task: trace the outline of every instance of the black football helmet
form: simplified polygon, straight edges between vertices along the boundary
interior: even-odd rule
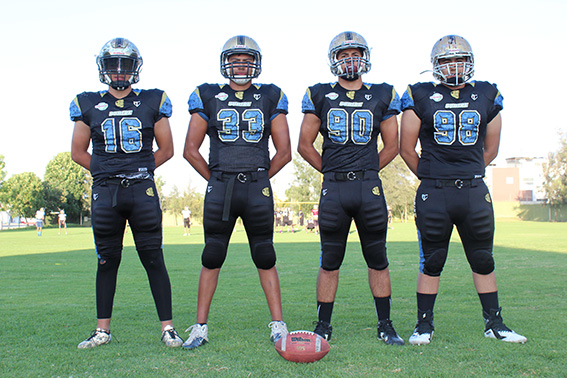
[[[220,67],[221,73],[224,77],[229,79],[240,85],[248,83],[251,79],[256,78],[261,74],[261,51],[258,44],[250,37],[242,35],[238,35],[229,39],[223,46],[220,58]],[[229,63],[229,57],[235,54],[246,54],[251,55],[255,60],[251,63],[246,63],[249,69],[247,75],[237,75],[233,74],[232,63]]]
[[[99,72],[99,78],[102,83],[110,85],[113,88],[120,91],[125,89],[139,81],[139,75],[143,61],[140,53],[137,47],[127,39],[123,38],[115,38],[105,43],[96,59]],[[115,76],[114,81],[112,76]],[[121,75],[118,77],[115,75]]]

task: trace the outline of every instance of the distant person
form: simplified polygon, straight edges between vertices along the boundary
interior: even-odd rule
[[[171,115],[171,103],[166,93],[158,89],[147,90],[133,89],[131,85],[138,82],[142,59],[139,51],[133,43],[123,37],[107,41],[96,58],[101,82],[108,85],[108,90],[93,92],[84,92],[76,96],[70,107],[71,118],[75,123],[71,152],[73,160],[91,172],[93,179],[91,204],[92,224],[97,256],[96,292],[97,326],[91,335],[77,346],[81,349],[90,348],[109,343],[111,339],[110,325],[118,271],[122,256],[123,239],[127,221],[130,225],[139,257],[145,268],[161,325],[161,340],[167,347],[180,347],[183,341],[172,326],[172,309],[171,286],[162,251],[162,212],[154,178],[154,170],[173,156],[173,141],[168,119]],[[141,335],[136,342],[147,342],[145,335]],[[153,152],[154,140],[158,148]],[[88,148],[92,142],[92,155]]]
[[[389,229],[393,229],[393,213],[392,208],[388,206],[388,227]]]
[[[413,345],[430,344],[434,331],[434,306],[440,283],[440,277],[446,261],[453,228],[457,227],[472,273],[473,281],[481,303],[485,327],[485,337],[522,344],[528,340],[507,327],[503,322],[498,297],[493,256],[494,216],[491,196],[484,181],[485,169],[498,154],[501,131],[501,114],[503,98],[496,85],[483,81],[471,81],[474,71],[474,58],[471,46],[464,38],[456,35],[446,35],[434,44],[431,54],[434,78],[440,83],[417,83],[408,87],[402,98],[403,111],[400,144],[401,155],[409,168],[421,181],[415,197],[415,218],[418,234],[420,260],[417,284],[417,324],[408,342]],[[419,155],[415,148],[419,142],[421,149]]]
[[[319,210],[318,205],[314,205],[311,211],[313,224],[314,225],[314,229],[317,234],[319,233]]]
[[[190,235],[191,219],[191,210],[186,206],[182,211],[183,220],[185,233],[184,232],[184,236]]]
[[[35,215],[36,223],[36,228],[37,236],[42,236],[43,223],[45,215],[45,211],[43,207],[38,210],[37,210]]]
[[[65,234],[67,234],[66,217],[65,211],[62,209],[61,209],[58,215],[58,225],[59,229],[58,233],[60,236],[61,230],[62,226],[64,229]]]
[[[347,241],[352,221],[356,224],[367,269],[367,275],[377,317],[377,338],[389,345],[403,345],[404,341],[396,332],[390,318],[391,302],[391,287],[386,247],[387,225],[387,208],[379,172],[394,159],[398,152],[398,125],[396,116],[400,111],[400,100],[393,86],[385,83],[371,84],[363,82],[362,75],[370,70],[370,50],[364,38],[358,33],[348,31],[339,34],[331,41],[328,52],[329,63],[333,74],[338,77],[338,82],[319,84],[309,87],[302,102],[303,120],[301,126],[298,149],[303,158],[324,176],[319,205],[314,207],[312,214],[320,233],[321,253],[319,272],[317,280],[317,320],[314,332],[330,341],[332,332],[331,319],[339,281],[339,271],[345,257]],[[322,155],[313,145],[319,133],[323,138]],[[378,137],[383,141],[383,147],[378,151]]]
[[[248,237],[252,259],[257,269],[267,302],[272,320],[269,324],[271,341],[275,342],[289,333],[283,318],[279,278],[276,266],[276,254],[273,243],[274,223],[274,202],[270,179],[292,159],[287,119],[288,101],[281,89],[272,84],[253,84],[252,80],[260,75],[261,69],[261,53],[258,44],[250,37],[239,35],[229,39],[223,47],[220,58],[222,75],[229,80],[228,84],[202,84],[190,95],[189,102],[190,121],[185,144],[184,156],[192,166],[208,183],[204,204],[203,224],[205,237],[197,301],[197,322],[190,328],[191,332],[183,347],[187,349],[194,349],[208,342],[208,317],[211,304],[217,285],[221,268],[225,260],[230,239],[237,219],[241,218]],[[198,150],[208,134],[210,143],[208,163]],[[270,159],[269,142],[270,136],[276,153]]]
[[[299,210],[298,216],[299,226],[302,227],[304,226],[304,212],[303,214],[302,210]]]

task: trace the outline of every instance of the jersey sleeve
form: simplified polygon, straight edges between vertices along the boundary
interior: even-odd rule
[[[172,106],[171,102],[169,98],[165,92],[162,92],[161,101],[160,100],[159,110],[160,118],[163,117],[170,118],[172,114]]]
[[[302,112],[305,113],[310,113],[318,116],[317,110],[315,104],[314,97],[318,91],[317,90],[318,86],[314,86],[307,88],[307,89],[302,101]]]
[[[382,119],[382,121],[388,119],[393,116],[398,115],[401,111],[401,101],[394,87],[392,85],[391,90],[391,95],[390,100],[387,111],[385,113]]]
[[[279,88],[277,86],[273,85],[273,87],[277,101],[275,109],[273,113],[270,118],[272,120],[280,114],[288,115],[288,101],[287,97],[283,91]]]
[[[493,89],[492,93],[493,97],[492,105],[493,105],[489,113],[488,118],[488,122],[491,122],[498,114],[503,108],[503,97],[497,87],[496,84],[490,84]]]
[[[208,122],[209,118],[205,113],[204,104],[201,95],[201,87],[197,87],[191,94],[188,101],[188,109],[190,114],[198,113],[202,118]]]
[[[81,121],[83,117],[82,114],[81,108],[78,97],[77,95],[73,100],[70,105],[70,116],[71,120],[75,122],[77,121]]]

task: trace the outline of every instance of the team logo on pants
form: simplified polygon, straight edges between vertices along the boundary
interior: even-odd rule
[[[485,197],[486,202],[491,203],[491,198],[489,193],[487,193]]]
[[[154,192],[152,187],[150,187],[146,189],[146,193],[149,197],[153,197],[154,196]]]
[[[372,193],[377,196],[380,196],[380,190],[378,186],[376,186],[372,189]]]
[[[268,187],[264,187],[266,188],[263,188],[262,193],[265,197],[270,197],[270,189]]]

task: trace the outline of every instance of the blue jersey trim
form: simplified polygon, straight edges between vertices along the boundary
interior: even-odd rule
[[[311,99],[309,90],[308,89],[304,96],[302,102],[302,112],[304,112],[315,111],[315,107]]]
[[[70,117],[72,121],[78,120],[78,119],[82,118],[82,113],[79,106],[77,97],[71,102],[70,107]]]

